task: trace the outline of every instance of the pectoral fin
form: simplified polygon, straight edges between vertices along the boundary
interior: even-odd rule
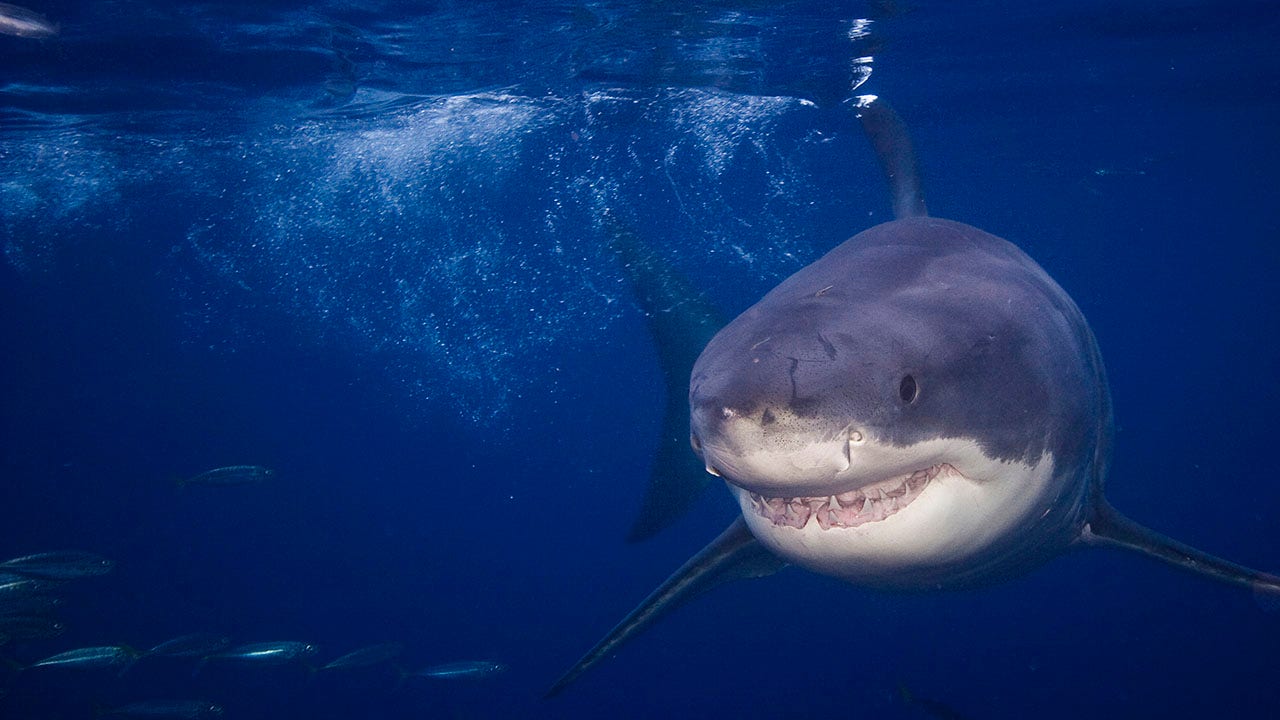
[[[1181,568],[1213,579],[1246,587],[1264,596],[1280,597],[1280,577],[1246,567],[1204,552],[1160,534],[1133,521],[1118,512],[1100,497],[1093,510],[1092,516],[1083,529],[1081,539],[1091,545],[1118,547],[1138,552]]]
[[[784,567],[785,563],[770,553],[750,534],[743,519],[739,517],[713,541],[691,558],[647,597],[556,682],[544,696],[549,698],[559,693],[582,674],[600,662],[624,643],[644,630],[667,612],[683,604],[698,594],[732,580],[770,575]]]

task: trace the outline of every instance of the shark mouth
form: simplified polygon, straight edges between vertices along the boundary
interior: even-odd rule
[[[769,498],[753,492],[749,493],[753,509],[759,515],[769,520],[776,526],[802,528],[813,518],[821,529],[849,528],[883,520],[895,514],[915,500],[929,483],[943,473],[961,475],[950,464],[939,464],[904,476],[900,476],[835,495],[819,497]]]

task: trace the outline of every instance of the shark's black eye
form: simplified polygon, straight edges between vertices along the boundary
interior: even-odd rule
[[[900,382],[899,389],[899,394],[902,401],[908,404],[914,401],[918,395],[918,386],[913,376],[908,374],[904,376]]]

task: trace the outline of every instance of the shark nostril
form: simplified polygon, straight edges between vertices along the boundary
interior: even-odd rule
[[[777,420],[771,410],[765,409],[761,416],[761,425],[766,426],[774,423]]]

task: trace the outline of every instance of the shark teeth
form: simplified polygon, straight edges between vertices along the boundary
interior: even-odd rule
[[[945,473],[960,475],[956,469],[948,464],[940,464],[904,476],[900,476],[842,493],[821,497],[769,498],[753,492],[749,494],[753,510],[757,515],[769,519],[775,526],[804,528],[812,518],[822,530],[854,527],[883,520],[910,504],[932,480]]]

